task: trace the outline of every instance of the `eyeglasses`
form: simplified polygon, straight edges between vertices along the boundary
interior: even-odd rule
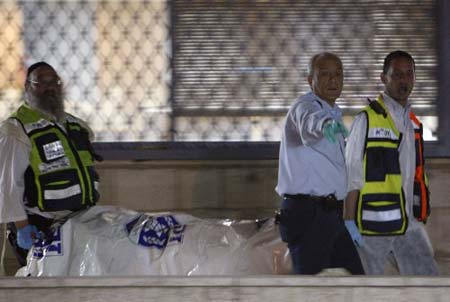
[[[28,83],[29,82],[36,85],[53,86],[61,86],[62,84],[62,83],[61,79],[57,79],[45,80],[36,81],[28,79]]]

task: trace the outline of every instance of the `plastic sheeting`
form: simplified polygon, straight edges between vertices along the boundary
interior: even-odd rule
[[[51,234],[47,234],[46,239],[37,241],[29,252],[27,266],[20,269],[15,276],[93,276],[134,275],[237,275],[290,273],[290,259],[285,245],[279,237],[278,229],[273,219],[259,220],[242,220],[202,219],[190,215],[177,213],[141,213],[120,208],[104,206],[95,206],[64,221],[53,225]]]

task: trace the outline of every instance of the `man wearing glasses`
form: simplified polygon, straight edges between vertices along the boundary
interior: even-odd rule
[[[45,236],[53,222],[75,211],[90,207],[96,203],[99,197],[98,188],[98,176],[93,165],[95,159],[100,159],[93,151],[90,141],[93,133],[84,122],[64,111],[64,91],[61,79],[52,66],[44,62],[39,62],[30,66],[27,71],[25,86],[25,103],[5,121],[0,126],[0,206],[0,223],[7,223],[8,231],[8,238],[21,265],[26,265],[26,256],[34,241]]]

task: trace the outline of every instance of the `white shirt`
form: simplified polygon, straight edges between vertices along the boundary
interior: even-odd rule
[[[385,93],[383,95],[384,105],[392,118],[397,129],[403,135],[399,147],[399,157],[400,169],[402,177],[402,184],[405,195],[406,206],[406,210],[410,223],[417,220],[413,216],[412,212],[413,198],[413,186],[415,171],[415,145],[414,130],[412,122],[409,117],[411,104],[408,99],[407,105],[404,107]],[[346,158],[348,177],[348,192],[355,190],[361,190],[364,184],[365,178],[363,173],[364,147],[367,124],[366,114],[361,113],[356,116],[352,126],[350,134],[347,140],[346,153]]]
[[[14,119],[8,119],[0,124],[0,217],[0,223],[4,223],[18,221],[27,219],[27,213],[34,214],[53,219],[63,217],[72,212],[70,211],[46,212],[41,212],[37,207],[29,208],[24,205],[24,197],[25,185],[24,174],[29,164],[29,158],[31,150],[31,143],[28,137],[25,133],[20,123]],[[80,121],[83,126],[86,126],[84,122]],[[92,133],[87,126],[90,136]],[[61,125],[59,125],[61,129],[66,129]]]
[[[319,196],[323,196],[334,193],[339,200],[344,199],[347,187],[344,151],[344,137],[339,133],[338,142],[334,144],[326,140],[322,133],[322,128],[325,121],[332,119],[342,122],[342,111],[337,105],[331,106],[311,92],[298,98],[288,111],[280,144],[278,179],[278,183],[275,190],[281,196],[285,194],[309,194]]]

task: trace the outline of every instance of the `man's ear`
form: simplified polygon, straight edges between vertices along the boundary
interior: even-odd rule
[[[383,84],[387,83],[386,82],[386,76],[382,71],[380,74],[380,78]]]
[[[312,86],[312,79],[313,81],[312,75],[308,75],[307,80],[310,86],[311,88]]]

